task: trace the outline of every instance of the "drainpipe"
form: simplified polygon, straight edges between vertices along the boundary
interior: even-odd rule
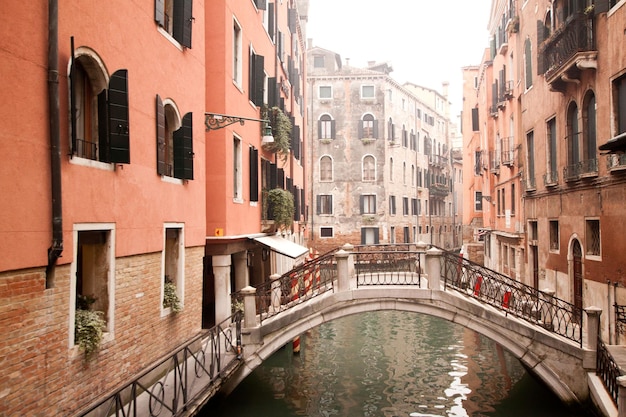
[[[53,274],[55,265],[63,250],[62,200],[61,181],[60,127],[58,52],[58,0],[49,0],[48,21],[48,83],[49,115],[49,127],[51,174],[52,230],[52,241],[51,246],[48,250],[48,263],[46,269],[46,288],[53,288]]]

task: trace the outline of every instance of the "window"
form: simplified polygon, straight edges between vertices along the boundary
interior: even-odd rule
[[[410,228],[408,227],[404,227],[403,230],[403,242],[406,243],[410,243],[411,241],[410,232]]]
[[[265,98],[266,75],[264,69],[264,56],[255,54],[251,48],[250,52],[249,63],[249,89],[248,87],[249,100],[255,104],[255,106],[260,107],[267,102]]]
[[[409,216],[409,198],[407,197],[403,197],[403,215],[407,216],[408,214]]]
[[[571,102],[568,108],[567,115],[567,135],[568,159],[568,165],[572,166],[577,164],[580,160],[580,151],[578,117],[578,109],[575,102]],[[571,173],[575,175],[575,172]]]
[[[333,237],[333,228],[331,227],[321,227],[320,230],[320,237],[331,238]]]
[[[70,73],[70,98],[71,148],[72,155],[86,159],[108,163],[130,163],[129,136],[128,86],[128,72],[124,69],[118,70],[112,74],[107,85],[106,80],[106,70],[102,62],[95,52],[86,48],[79,48],[72,53],[72,58]]]
[[[557,168],[557,145],[556,118],[551,118],[547,123],[548,147],[548,174],[546,184],[551,184],[556,183],[558,179]]]
[[[372,114],[367,114],[363,116],[363,117],[359,126],[359,139],[378,139],[378,125],[377,121]]]
[[[393,182],[394,180],[394,163],[393,158],[390,158],[389,161],[389,174],[390,182]]]
[[[238,202],[242,202],[242,149],[241,140],[235,136],[233,139],[233,197],[234,201]]]
[[[183,224],[166,224],[164,230],[164,247],[162,255],[162,265],[163,270],[162,274],[163,278],[162,283],[162,311],[164,315],[170,311],[176,312],[177,308],[182,308],[184,292],[184,256],[185,252],[184,247]],[[169,305],[165,302],[166,285],[174,290],[179,302],[179,306]]]
[[[405,125],[403,125],[401,134],[402,136],[402,145],[404,148],[408,148],[409,146],[408,132],[406,129]]]
[[[527,189],[535,189],[535,177],[534,154],[534,131],[529,131],[526,136],[527,153],[528,163],[528,171],[527,176],[528,184]]]
[[[593,92],[589,91],[585,97],[583,104],[583,160],[588,161],[596,159],[596,100]],[[593,167],[597,169],[594,163]]]
[[[375,181],[376,177],[376,173],[375,160],[372,155],[367,155],[363,157],[362,164],[362,181]]]
[[[361,228],[361,244],[378,244],[379,242],[379,230],[378,228],[368,227],[364,227],[366,228]]]
[[[329,215],[333,214],[332,195],[317,195],[317,214],[322,215]]]
[[[393,120],[390,118],[388,122],[388,140],[390,141],[394,141],[395,139],[395,125],[393,124]]]
[[[335,139],[335,122],[330,115],[324,114],[326,115],[322,115],[318,121],[318,139]]]
[[[319,99],[324,100],[332,99],[333,95],[332,94],[332,87],[330,86],[319,86],[318,95],[319,95]]]
[[[321,55],[315,55],[313,60],[314,68],[324,68],[325,66],[325,56]]]
[[[614,81],[612,86],[613,92],[614,125],[616,126],[617,130],[615,136],[618,136],[626,132],[626,75],[624,75]]]
[[[363,214],[376,214],[376,195],[361,195],[360,198],[360,213]]]
[[[240,87],[242,86],[242,63],[243,59],[242,52],[242,30],[240,26],[236,20],[233,23],[233,65],[232,69],[233,73],[232,79],[235,84]]]
[[[375,87],[372,85],[362,85],[361,88],[361,98],[364,99],[374,99],[375,97]]]
[[[600,225],[600,221],[596,219],[586,219],[586,244],[587,248],[586,255],[599,256],[601,255]]]
[[[193,169],[193,138],[192,113],[188,113],[181,119],[178,110],[173,102],[170,99],[162,100],[158,94],[156,97],[157,166],[157,173],[162,176],[171,177],[188,180],[192,180],[194,172]]]
[[[412,198],[411,201],[411,215],[417,215],[418,213],[418,203],[417,205],[418,200],[416,198]]]
[[[250,202],[259,202],[259,151],[255,147],[251,146],[249,148],[249,186]]]
[[[558,251],[559,249],[559,224],[558,220],[550,220],[549,223],[549,229],[550,247],[550,251]]]
[[[530,240],[532,241],[536,241],[538,238],[538,226],[537,221],[529,221],[529,228]]]
[[[192,0],[155,0],[155,20],[159,26],[179,43],[187,48],[191,48],[191,39],[193,15],[192,12]]]
[[[320,181],[333,181],[333,166],[331,156],[325,155],[320,158]]]
[[[396,197],[394,196],[389,196],[389,211],[390,215],[395,215],[396,213]]]
[[[525,89],[528,89],[532,87],[533,80],[532,67],[532,51],[531,42],[529,38],[525,39],[524,48],[525,72]]]
[[[70,297],[70,335],[71,339],[70,346],[74,346],[76,342],[74,338],[75,328],[76,309],[96,311],[100,312],[105,322],[105,332],[112,338],[114,326],[115,282],[114,278],[115,264],[115,230],[113,224],[81,224],[74,226],[74,258],[71,268],[71,274],[73,297]]]
[[[482,192],[478,191],[476,191],[475,194],[474,202],[475,206],[475,211],[482,211]]]
[[[515,215],[516,205],[516,191],[515,184],[511,184],[511,205],[510,203],[511,211],[511,215]]]

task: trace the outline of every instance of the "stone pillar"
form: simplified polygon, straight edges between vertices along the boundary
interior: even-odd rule
[[[348,291],[350,288],[350,284],[349,263],[348,259],[351,254],[341,249],[334,254],[337,264],[337,274],[338,278],[337,287],[337,291],[341,292],[344,291]]]
[[[354,256],[353,254],[354,250],[354,246],[351,244],[347,243],[342,246],[342,250],[349,253],[348,262],[348,275],[351,277],[355,275]]]
[[[257,318],[256,303],[256,288],[248,286],[240,290],[243,295],[244,313],[244,324],[245,328],[253,328],[258,326]]]
[[[433,247],[427,251],[425,255],[426,261],[426,269],[425,269],[428,279],[428,288],[432,290],[441,290],[441,261],[442,251],[434,247]]]
[[[231,316],[231,298],[230,277],[231,255],[213,255],[212,260],[214,277],[215,295],[215,316],[216,324],[220,323]]]
[[[618,417],[626,417],[626,376],[617,377],[618,393],[618,402],[617,406],[618,412]]]
[[[245,287],[249,286],[249,271],[247,262],[248,260],[248,251],[241,251],[243,252],[238,252],[233,255],[234,260],[235,286],[233,290],[235,292]]]
[[[270,304],[268,308],[269,312],[274,313],[280,311],[280,309],[282,298],[282,292],[280,280],[280,274],[274,274],[270,276],[271,288],[271,295]]]
[[[544,304],[544,308],[542,312],[542,317],[545,329],[553,330],[553,322],[554,310],[553,301],[555,290],[549,289],[545,289],[542,291],[545,295],[547,304]]]
[[[418,241],[415,245],[418,253],[418,266],[422,269],[418,271],[419,275],[424,274],[425,270],[425,254],[429,245],[422,241]]]
[[[592,306],[584,309],[587,315],[586,348],[593,352],[597,352],[598,341],[600,326],[600,316],[602,312],[602,309],[597,307]]]

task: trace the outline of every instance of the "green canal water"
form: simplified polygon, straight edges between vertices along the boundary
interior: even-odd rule
[[[531,376],[513,356],[499,345],[473,331],[437,318],[414,313],[390,311],[380,311],[349,316],[324,324],[301,336],[301,353],[294,355],[290,344],[279,350],[243,381],[230,396],[213,400],[203,409],[201,417],[293,417],[297,416],[342,417],[440,417],[594,417],[588,410],[568,408],[541,383]]]

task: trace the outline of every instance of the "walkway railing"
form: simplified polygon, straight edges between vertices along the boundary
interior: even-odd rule
[[[605,387],[616,405],[618,404],[618,397],[619,389],[617,379],[620,375],[619,367],[608,350],[605,344],[598,338],[597,354],[596,359],[596,374],[602,381]]]
[[[213,328],[196,336],[168,356],[160,360],[132,381],[78,415],[81,416],[157,416],[161,417],[176,416],[196,400],[210,395],[231,372],[236,369],[241,359],[241,324],[242,314],[238,312]]]
[[[375,285],[412,285],[422,288],[422,277],[423,271],[421,261],[421,257],[426,251],[418,251],[415,245],[405,244],[401,245],[371,245],[367,246],[363,245],[354,247],[354,264],[357,281],[357,287]]]
[[[539,325],[551,332],[567,338],[582,345],[582,322],[583,318],[582,309],[556,297],[548,292],[543,292],[483,266],[463,258],[452,252],[443,251],[442,258],[442,273],[446,286],[456,289],[468,296],[472,297],[533,324]]]

